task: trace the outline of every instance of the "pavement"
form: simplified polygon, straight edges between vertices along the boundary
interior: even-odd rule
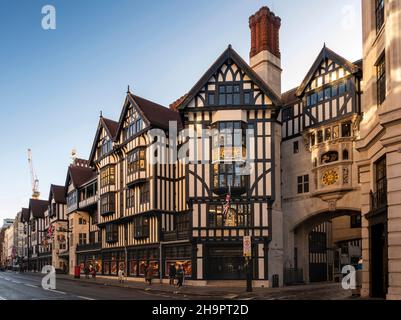
[[[40,284],[44,275],[37,273],[0,272],[0,300],[108,300],[218,300],[222,299],[227,300],[342,300],[359,299],[352,296],[351,291],[342,290],[340,283],[324,283],[309,285],[301,285],[282,288],[254,288],[250,294],[243,287],[229,287],[207,286],[200,287],[186,286],[179,288],[163,284],[156,284],[148,285],[143,282],[126,281],[120,284],[117,279],[99,278],[101,277],[87,279],[83,277],[76,279],[71,276],[56,274],[56,290],[44,290]]]

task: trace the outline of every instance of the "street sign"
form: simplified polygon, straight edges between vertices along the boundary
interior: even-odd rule
[[[252,255],[251,248],[252,250],[251,243],[251,236],[244,236],[243,239],[243,253],[244,257],[251,257]]]

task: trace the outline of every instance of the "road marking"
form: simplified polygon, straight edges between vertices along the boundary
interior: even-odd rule
[[[29,284],[23,284],[26,286],[34,288],[38,288],[38,286]]]
[[[50,290],[46,290],[48,291],[57,293],[62,294],[64,294],[65,296],[66,292],[64,292],[56,290],[48,289]]]
[[[0,296],[0,300],[7,300],[7,299]]]
[[[3,278],[5,279],[3,280],[10,281],[10,278]]]
[[[81,296],[76,296],[79,298],[87,300],[95,300],[95,299],[87,297]]]
[[[14,280],[10,281],[16,284],[20,284],[22,283]]]

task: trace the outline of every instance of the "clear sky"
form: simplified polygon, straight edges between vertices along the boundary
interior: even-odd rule
[[[39,179],[42,197],[47,199],[50,184],[64,184],[71,150],[76,147],[79,157],[85,158],[89,156],[101,109],[105,117],[118,120],[128,84],[134,93],[166,106],[188,91],[229,44],[248,62],[250,42],[248,17],[265,4],[282,18],[281,45],[283,72],[283,91],[299,85],[325,42],[332,49],[352,62],[362,57],[360,0],[201,0],[84,0],[0,0],[0,132],[3,143],[0,160],[0,218],[13,217],[20,208],[27,205],[31,192],[30,177],[27,159],[27,148],[32,148],[35,168]],[[52,4],[56,9],[56,30],[42,30],[42,6]]]

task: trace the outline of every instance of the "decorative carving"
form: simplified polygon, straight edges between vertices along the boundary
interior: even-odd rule
[[[330,163],[333,162],[338,161],[339,157],[338,156],[338,152],[336,151],[332,151],[325,153],[321,158],[321,163],[324,164]]]
[[[343,184],[348,184],[349,182],[349,169],[347,168],[343,168]]]
[[[337,211],[336,210],[336,205],[337,201],[335,200],[330,200],[329,202],[328,200],[329,210],[331,212]]]

